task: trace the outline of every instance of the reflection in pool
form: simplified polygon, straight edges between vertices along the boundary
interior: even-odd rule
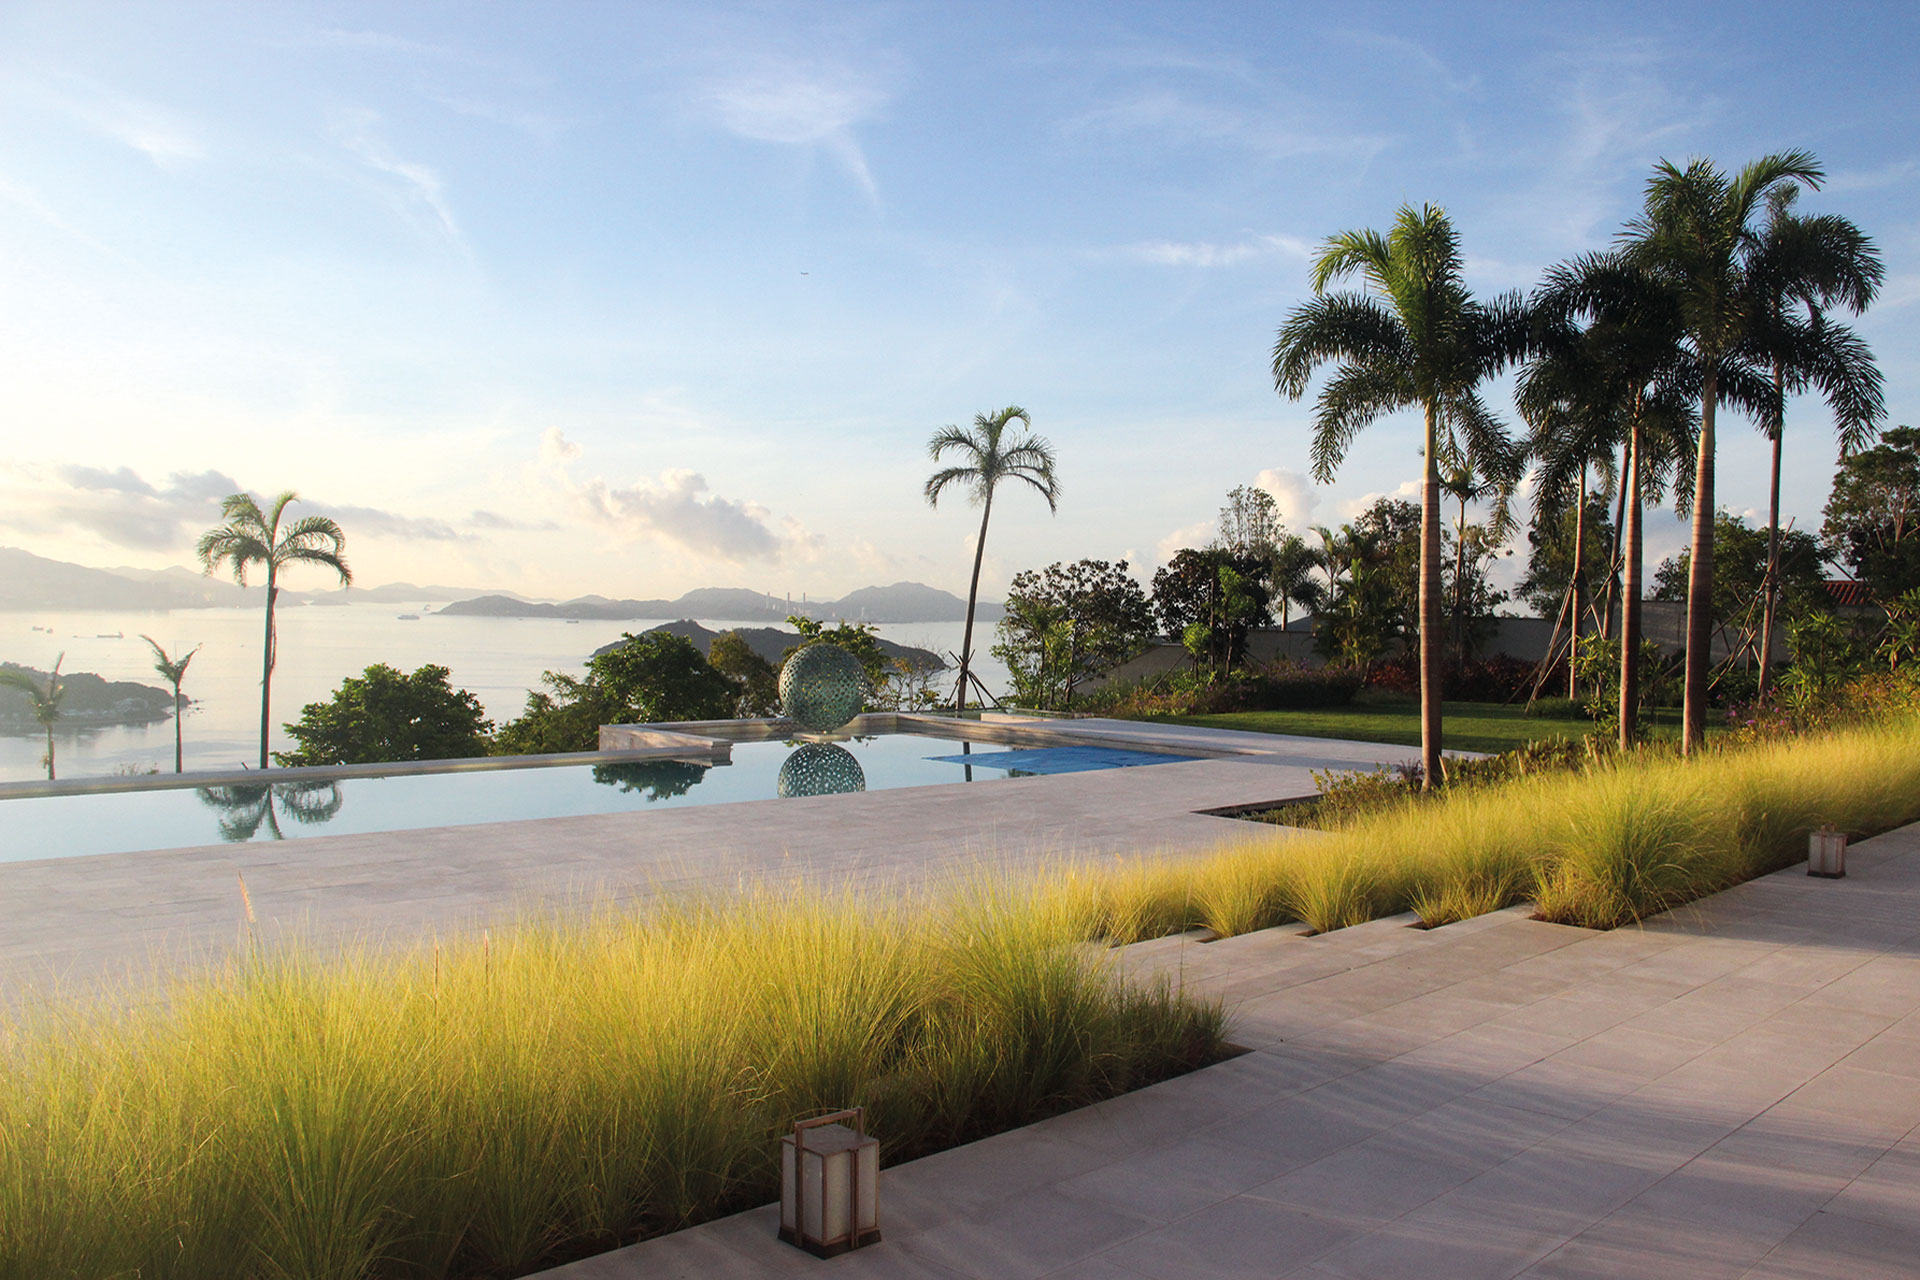
[[[996,743],[983,753],[953,739],[893,734],[834,742],[747,741],[734,745],[731,762],[656,760],[360,777],[325,782],[263,778],[195,788],[157,787],[123,792],[0,799],[0,859],[9,861],[331,835],[348,835],[536,819],[577,818],[644,808],[701,805],[949,783],[987,782],[1027,773],[1171,762],[1181,757],[1087,748],[1012,750]]]

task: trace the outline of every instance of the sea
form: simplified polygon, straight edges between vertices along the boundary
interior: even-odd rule
[[[442,616],[437,605],[370,603],[283,606],[276,611],[280,651],[272,683],[270,748],[292,749],[283,723],[298,719],[305,703],[327,700],[344,679],[380,662],[407,672],[429,663],[448,667],[450,684],[473,693],[497,724],[518,715],[546,670],[579,676],[593,651],[628,632],[639,633],[672,619],[610,621]],[[0,612],[0,658],[45,671],[64,654],[62,670],[165,687],[143,633],[176,656],[199,645],[182,686],[191,703],[182,722],[186,770],[233,769],[258,766],[263,610],[236,608],[156,612],[54,611]],[[171,717],[148,725],[102,727],[70,725],[55,728],[56,770],[61,780],[173,771],[175,727]],[[0,733],[0,782],[46,777],[44,736],[36,727],[31,733]],[[962,622],[877,624],[881,637],[947,655],[961,646]],[[976,624],[974,642],[981,679],[998,695],[1007,686],[1005,668],[985,652],[994,642],[993,624]],[[713,631],[752,625],[712,619],[696,619]]]

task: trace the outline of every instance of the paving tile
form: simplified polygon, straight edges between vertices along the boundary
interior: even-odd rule
[[[1891,1225],[1864,1221],[1823,1212],[1812,1217],[1743,1275],[1753,1280],[1911,1280],[1920,1270],[1920,1224]]]
[[[1920,1144],[1892,1149],[1855,1178],[1824,1206],[1826,1212],[1866,1222],[1901,1228],[1920,1223]]]
[[[1360,1234],[1354,1225],[1299,1211],[1268,1201],[1237,1197],[1129,1241],[1124,1252],[1125,1265],[1152,1280],[1268,1280],[1304,1264]]]
[[[1048,1188],[1030,1192],[900,1239],[899,1248],[917,1260],[983,1280],[1026,1280],[1086,1259],[1131,1238],[1154,1225],[1150,1219],[1122,1212]]]

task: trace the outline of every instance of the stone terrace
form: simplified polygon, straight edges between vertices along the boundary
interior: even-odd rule
[[[549,1280],[758,1280],[788,1276],[1096,1280],[1454,1278],[1744,1277],[1769,1280],[1920,1277],[1920,825],[1856,845],[1845,881],[1815,880],[1792,868],[1629,930],[1598,933],[1535,922],[1521,908],[1426,932],[1395,918],[1312,938],[1284,928],[1209,944],[1173,938],[1127,948],[1125,964],[1224,996],[1236,1013],[1236,1038],[1253,1052],[1207,1070],[1027,1128],[888,1170],[881,1187],[883,1242],[824,1264],[774,1240],[777,1211],[767,1207],[546,1273]]]

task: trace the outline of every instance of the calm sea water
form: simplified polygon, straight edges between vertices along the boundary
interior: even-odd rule
[[[272,685],[272,748],[284,751],[292,746],[281,725],[298,717],[305,703],[327,699],[342,680],[379,661],[408,672],[428,662],[447,666],[453,686],[471,691],[497,722],[516,716],[546,669],[579,675],[592,651],[628,632],[638,633],[667,619],[614,622],[438,616],[422,606],[367,604],[287,607],[277,612],[280,654]],[[185,759],[188,769],[227,769],[257,763],[263,614],[253,609],[210,609],[141,613],[85,612],[0,612],[0,658],[44,670],[64,651],[64,669],[164,687],[140,633],[149,634],[173,655],[201,644],[187,675],[183,691],[195,701],[184,719]],[[147,726],[56,730],[57,764],[61,778],[172,770],[175,727],[170,719]],[[44,777],[42,737],[0,734],[0,781]],[[956,623],[882,624],[877,630],[888,639],[945,653],[959,648],[963,625]],[[983,653],[992,642],[992,626],[976,627],[975,641],[984,680],[998,693],[1006,686],[1004,668]],[[700,620],[710,629],[725,630],[728,621]]]

